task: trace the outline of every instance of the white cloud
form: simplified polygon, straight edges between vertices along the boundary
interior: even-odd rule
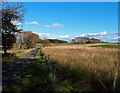
[[[34,22],[25,22],[25,24],[34,24],[38,25],[40,23]]]
[[[48,39],[56,39],[58,37],[48,34],[50,33],[38,33],[34,32],[32,33],[38,34],[41,39],[47,38]]]
[[[57,37],[59,38],[70,38],[70,36],[69,35],[66,35],[62,36]]]
[[[48,39],[52,39],[65,40],[69,41],[73,38],[68,35],[59,36],[51,35],[48,33],[38,33],[34,32],[32,33],[38,34],[41,39],[47,38]]]
[[[83,35],[79,35],[82,37],[86,36],[88,34],[81,34]],[[80,36],[75,36],[78,37]]]
[[[96,33],[91,33],[79,35],[82,37],[91,37],[96,36],[101,37],[108,34],[107,33],[105,30],[104,32]]]
[[[113,40],[117,40],[120,39],[120,35],[119,37],[112,38]]]
[[[99,39],[103,41],[111,42],[112,41],[116,41],[117,39],[117,42],[119,38],[120,40],[120,35],[118,38],[118,36],[120,33],[120,32],[108,32],[108,34],[105,30],[104,32],[96,33],[89,33],[80,35],[80,37],[84,37],[95,38]]]
[[[64,25],[63,24],[55,23],[50,27],[63,27]]]
[[[111,34],[120,34],[120,32],[111,32]]]
[[[51,27],[48,25],[44,25],[44,27]]]
[[[118,39],[120,39],[120,35],[118,38],[118,34],[116,34],[118,32],[115,32],[116,33],[114,35],[111,33],[114,33],[114,32],[110,32],[108,34],[105,30],[104,32],[96,33],[91,33],[79,35],[84,37],[95,38],[102,40],[101,41],[114,42],[112,41],[117,42],[118,42]],[[38,34],[41,39],[47,38],[48,39],[54,39],[65,40],[70,41],[74,38],[68,35],[62,35],[60,36],[52,35],[48,33],[39,33],[33,32],[37,34]],[[79,37],[79,36],[75,36],[78,37]]]
[[[39,37],[43,39],[45,38],[49,38],[50,36],[50,34],[46,33],[38,33]]]
[[[105,31],[103,32],[101,32],[100,35],[106,35],[108,33]]]
[[[15,20],[13,20],[10,22],[14,25],[18,25],[16,26],[23,25],[21,23]]]

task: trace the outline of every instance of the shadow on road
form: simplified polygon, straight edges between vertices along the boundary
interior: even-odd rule
[[[7,86],[11,84],[13,80],[15,80],[18,75],[20,75],[20,73],[32,62],[30,61],[36,60],[34,58],[39,50],[41,48],[38,48],[34,50],[30,52],[30,53],[19,59],[9,63],[2,66],[2,83],[3,91],[6,87]]]

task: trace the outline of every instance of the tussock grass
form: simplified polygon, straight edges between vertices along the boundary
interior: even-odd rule
[[[61,81],[61,82],[64,87],[61,87],[61,90],[76,91],[112,91],[113,87],[113,84],[116,70],[115,70],[117,67],[115,63],[118,63],[119,59],[118,58],[118,49],[115,49],[90,47],[88,47],[96,44],[84,44],[82,45],[78,45],[62,46],[46,47],[42,50],[45,54],[50,56],[50,58],[55,64],[59,81]],[[118,73],[116,87],[116,91],[120,91],[119,87],[120,85],[120,75],[119,77],[120,72],[119,72]],[[118,67],[119,70],[120,71],[120,67]],[[71,87],[68,87],[69,86]]]

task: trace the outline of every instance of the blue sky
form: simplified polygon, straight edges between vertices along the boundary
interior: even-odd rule
[[[22,23],[22,27],[24,31],[32,31],[38,34],[39,34],[40,38],[45,38],[43,37],[50,38],[55,38],[69,41],[77,36],[83,36],[93,38],[91,37],[102,39],[100,40],[112,42],[116,42],[118,38],[118,3],[116,2],[25,2],[24,4],[27,9],[27,11],[25,15],[24,22]]]
[[[10,2],[14,2],[12,1],[19,2],[119,2],[119,0],[7,0]]]

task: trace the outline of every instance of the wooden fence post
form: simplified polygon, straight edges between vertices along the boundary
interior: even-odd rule
[[[119,70],[118,66],[118,62],[114,62],[114,63],[116,67],[115,71],[115,75],[113,85],[113,92],[115,92],[116,88],[116,83],[118,75],[118,68]]]

